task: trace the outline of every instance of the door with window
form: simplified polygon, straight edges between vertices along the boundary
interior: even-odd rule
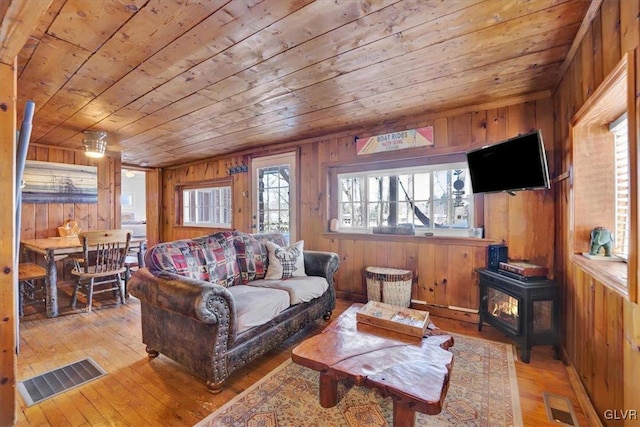
[[[280,232],[288,236],[288,241],[293,242],[296,238],[296,208],[297,204],[296,191],[296,152],[275,155],[256,158],[252,159],[252,180],[253,186],[252,215],[252,227],[255,232]]]

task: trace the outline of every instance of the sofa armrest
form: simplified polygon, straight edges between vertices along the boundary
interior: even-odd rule
[[[189,278],[172,273],[160,272],[151,273],[147,268],[142,268],[132,274],[127,286],[128,291],[143,302],[147,303],[165,310],[192,318],[204,323],[222,325],[228,324],[230,331],[235,331],[235,307],[233,298],[226,288],[216,284]]]
[[[334,286],[333,277],[338,268],[339,262],[339,258],[337,254],[332,252],[314,251],[305,250],[304,255],[305,271],[308,276],[320,276],[326,278],[326,279],[330,286]]]

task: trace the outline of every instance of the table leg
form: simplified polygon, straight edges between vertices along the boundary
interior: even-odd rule
[[[394,399],[393,404],[393,427],[411,427],[415,425],[415,411],[409,407],[409,405],[398,400]]]
[[[57,289],[57,273],[56,262],[53,250],[47,250],[46,261],[47,280],[45,284],[47,288],[45,299],[46,313],[47,317],[54,317],[58,316]]]
[[[337,405],[337,390],[338,382],[336,378],[332,375],[328,374],[325,370],[320,373],[319,395],[320,405],[324,408],[329,408],[333,407]]]

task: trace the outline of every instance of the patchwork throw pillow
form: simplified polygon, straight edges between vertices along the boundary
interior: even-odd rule
[[[179,240],[177,241],[156,245],[145,254],[145,261],[150,270],[155,271],[167,271],[187,277],[200,280],[209,281],[210,277],[209,273],[205,267],[204,255],[200,246],[197,242],[186,240]]]
[[[286,237],[282,234],[277,232],[270,232],[265,233],[258,233],[251,235],[255,238],[260,242],[260,249],[262,256],[265,268],[265,275],[268,264],[268,250],[266,244],[267,242],[271,242],[282,247],[288,246],[289,242]]]
[[[267,261],[266,263],[267,254],[262,255],[261,243],[254,237],[250,234],[234,231],[234,243],[237,254],[237,260],[241,275],[241,281],[245,284],[253,280],[265,278]]]
[[[301,240],[287,247],[282,247],[272,242],[266,242],[268,253],[269,262],[265,279],[273,280],[276,279],[288,279],[292,277],[297,277],[306,276],[304,265],[303,250],[304,241]]]
[[[240,270],[237,263],[235,247],[233,243],[233,236],[231,232],[227,231],[215,233],[211,235],[194,239],[194,241],[200,244],[202,248],[202,252],[205,259],[204,263],[211,276],[209,281],[216,282],[220,285],[226,287],[233,286],[241,283],[240,276]]]

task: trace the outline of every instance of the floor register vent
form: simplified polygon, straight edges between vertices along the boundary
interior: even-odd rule
[[[17,387],[27,406],[31,406],[44,400],[107,374],[92,358],[87,358],[53,370],[52,370],[18,383]]]
[[[570,400],[566,397],[545,392],[544,391],[543,397],[548,418],[552,421],[561,425],[565,425],[579,427],[579,422],[578,424],[573,406]]]

